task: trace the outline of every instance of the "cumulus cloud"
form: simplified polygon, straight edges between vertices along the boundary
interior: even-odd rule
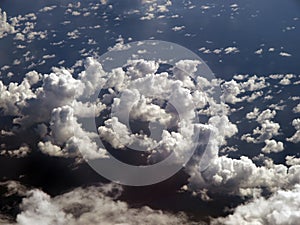
[[[211,192],[231,194],[243,196],[254,196],[261,195],[263,189],[265,188],[272,192],[279,190],[282,188],[289,188],[296,184],[300,181],[299,179],[300,169],[299,165],[292,166],[289,168],[280,164],[276,165],[272,163],[265,162],[265,166],[261,166],[259,167],[254,164],[252,160],[244,156],[239,159],[232,159],[225,156],[221,156],[216,158],[205,171],[200,172],[198,167],[194,167],[191,173],[191,175],[189,187],[194,191],[200,190],[204,188],[209,190]]]
[[[130,146],[142,147],[148,149],[152,148],[155,152],[170,151],[175,146],[174,152],[180,159],[187,147],[195,145],[192,141],[196,123],[194,125],[195,107],[201,110],[207,103],[207,94],[194,84],[190,77],[195,73],[200,62],[193,60],[183,60],[175,63],[173,70],[174,77],[170,79],[170,75],[166,72],[157,74],[159,63],[141,59],[128,61],[126,65],[126,72],[121,68],[115,68],[108,72],[104,71],[101,64],[96,59],[88,58],[85,64],[85,70],[78,74],[78,78],[74,78],[70,70],[63,68],[53,68],[53,72],[49,74],[40,74],[35,71],[29,72],[20,84],[11,83],[7,86],[0,82],[1,97],[0,105],[6,115],[15,116],[13,123],[18,124],[21,130],[25,130],[33,126],[41,139],[38,143],[39,148],[43,153],[58,157],[80,157],[79,152],[84,153],[86,158],[106,157],[103,149],[98,147],[94,140],[99,134],[86,131],[81,125],[79,118],[94,117],[93,111],[98,115],[108,107],[114,115],[112,119],[106,121],[98,130],[101,138],[110,143],[115,148],[122,148]],[[153,136],[148,137],[144,134],[132,134],[128,122],[129,117],[135,120],[139,120],[150,123],[150,127],[156,126],[162,138],[159,143]],[[89,101],[102,89],[108,91],[93,106]],[[214,99],[210,99],[212,103],[210,113],[216,113],[218,108],[213,103]],[[167,130],[177,126],[180,132],[170,132]],[[163,107],[166,101],[170,102]],[[167,143],[173,143],[175,140],[176,145]],[[213,85],[218,86],[217,82]],[[157,127],[158,123],[161,127]]]
[[[289,190],[279,190],[273,195],[267,199],[263,198],[264,197],[257,198],[250,202],[246,204],[238,206],[234,211],[233,214],[223,218],[216,219],[212,224],[243,224],[248,225],[253,224],[262,225],[269,224],[276,225],[295,224],[299,224],[300,214],[300,200],[299,202],[300,194],[300,186],[296,185],[293,189]]]
[[[75,100],[80,97],[83,99],[88,98],[99,86],[103,84],[101,77],[104,73],[100,64],[87,61],[87,70],[80,74],[79,79],[75,79],[67,69],[61,68],[62,69],[54,68],[52,73],[43,75],[33,71],[27,73],[21,84],[11,83],[7,86],[0,82],[0,94],[1,96],[0,105],[5,115],[15,116],[14,123],[19,125],[21,130],[25,130],[32,126],[37,126],[36,130],[43,140],[38,145],[43,152],[53,156],[79,156],[79,149],[86,154],[85,158],[93,158],[105,155],[102,149],[98,149],[95,142],[91,139],[96,138],[90,132],[85,132],[77,121],[77,117],[83,117],[90,116],[94,109],[97,115],[106,107],[99,102],[94,108],[86,101]],[[77,136],[74,136],[74,129],[76,130]],[[46,123],[50,125],[47,129]],[[35,84],[35,88],[31,87]]]
[[[285,160],[286,158],[286,164],[290,166],[299,165],[300,165],[300,158],[296,158],[295,156],[286,156]]]
[[[17,83],[10,83],[8,86],[4,85],[2,81],[0,81],[0,106],[3,111],[4,115],[6,115],[17,116],[21,114],[20,109],[24,107],[26,104],[26,100],[35,96],[35,95],[31,89],[30,80],[25,78],[23,82],[22,83],[18,85]]]
[[[258,117],[259,113],[260,113],[259,108],[255,107],[252,112],[250,112],[246,114],[246,118],[250,120],[250,119],[254,119]]]
[[[51,5],[53,6],[46,6],[39,10],[39,12],[49,12],[55,9],[56,8],[58,7],[55,5]]]
[[[241,92],[241,85],[236,82],[235,80],[230,80],[232,81],[226,82],[221,86],[223,91],[224,92],[222,96],[224,99],[224,101],[233,104],[242,101],[242,99],[238,98],[237,95],[239,95]]]
[[[292,123],[292,124],[296,130],[295,134],[291,137],[286,139],[286,140],[291,142],[296,143],[300,142],[300,119],[298,118],[299,119],[294,119]]]
[[[290,79],[294,77],[294,75],[292,74],[287,74],[283,77],[284,78],[280,80],[279,84],[284,85],[290,85],[291,83]]]
[[[237,47],[228,47],[224,49],[225,54],[227,54],[238,53],[239,51]]]
[[[125,42],[124,38],[122,36],[118,36],[120,37],[116,40],[116,44],[112,47],[109,47],[108,50],[120,51],[129,49],[130,47],[130,45],[126,44],[124,44]]]
[[[141,2],[146,8],[146,12],[141,13],[142,17],[139,19],[144,20],[151,20],[157,17],[159,18],[157,15],[161,13],[164,13],[169,11],[168,7],[169,8],[172,4],[172,1],[170,0],[156,1],[158,0],[142,0]]]
[[[283,57],[291,57],[292,55],[290,53],[284,52],[280,52],[279,55]]]
[[[204,107],[206,103],[205,93],[192,82],[191,77],[197,70],[197,66],[201,62],[193,60],[183,60],[176,62],[172,70],[175,77],[171,77],[167,72],[157,73],[158,63],[153,61],[139,60],[132,60],[127,63],[126,74],[121,75],[123,82],[121,86],[114,82],[121,76],[111,78],[110,82],[106,83],[105,87],[117,89],[105,95],[105,98],[111,99],[112,118],[104,122],[104,125],[99,127],[98,130],[101,137],[115,148],[123,148],[128,147],[132,149],[141,148],[145,150],[152,150],[152,154],[148,157],[150,161],[157,161],[163,156],[172,151],[178,159],[183,158],[186,150],[198,143],[193,143],[194,134],[197,124],[194,122],[195,118],[195,109]],[[149,128],[156,128],[156,130],[151,130],[151,135],[148,137],[142,133],[140,134],[132,134],[128,122],[129,118],[149,123]],[[177,131],[171,131],[167,130],[177,126]]]
[[[275,136],[279,135],[279,131],[280,127],[279,123],[276,123],[265,118],[271,117],[274,115],[271,113],[267,113],[265,114],[260,114],[263,115],[259,120],[261,124],[261,126],[260,127],[256,127],[253,131],[253,134],[246,134],[242,135],[241,139],[244,140],[249,143],[260,143],[271,139]]]
[[[183,213],[173,214],[159,210],[154,210],[146,206],[139,208],[130,208],[127,203],[115,199],[121,194],[122,189],[119,186],[111,185],[97,186],[93,186],[85,188],[78,188],[64,194],[52,197],[40,190],[36,189],[28,191],[20,206],[21,211],[17,216],[17,225],[25,225],[34,224],[49,225],[53,224],[62,225],[97,224],[153,224],[181,224],[193,224],[193,222],[188,220],[187,216]]]
[[[268,109],[264,111],[259,114],[257,118],[257,122],[261,124],[262,124],[267,120],[273,119],[276,114],[276,111],[275,110],[271,111],[272,110]]]
[[[283,143],[281,142],[277,142],[274,140],[265,140],[265,145],[262,150],[263,153],[280,152],[284,150]]]
[[[300,104],[297,105],[297,106],[293,108],[293,112],[298,113],[300,113]]]
[[[7,16],[6,12],[2,11],[1,7],[0,10],[0,38],[2,38],[6,36],[7,34],[14,33],[15,31],[15,30],[14,26],[10,24],[7,20]]]
[[[99,137],[94,133],[85,131],[77,121],[76,117],[74,117],[73,109],[69,106],[64,106],[53,109],[50,122],[50,131],[49,136],[45,138],[47,141],[46,143],[40,142],[39,146],[43,152],[53,156],[78,156],[82,152],[83,157],[87,159],[101,158],[105,158],[106,151],[103,149],[98,147],[96,142],[92,140]],[[64,146],[62,149],[58,146]]]
[[[96,115],[105,110],[111,111],[113,116],[105,120],[98,128],[100,137],[114,148],[121,149],[134,146],[138,148],[153,149],[148,160],[157,162],[167,153],[173,151],[178,159],[184,157],[185,150],[196,144],[206,150],[202,152],[197,152],[193,162],[185,167],[185,171],[190,175],[188,189],[200,193],[204,191],[245,196],[253,196],[260,195],[264,189],[274,192],[281,188],[289,188],[299,181],[299,166],[291,160],[290,167],[268,163],[263,166],[257,166],[250,158],[243,156],[238,159],[233,159],[227,156],[219,156],[220,148],[226,147],[227,139],[235,136],[238,132],[237,126],[230,121],[228,115],[219,115],[228,113],[225,103],[218,104],[210,95],[222,84],[222,97],[224,101],[233,104],[245,100],[249,101],[257,96],[263,94],[261,90],[269,85],[264,78],[253,76],[239,76],[234,80],[225,82],[219,79],[208,80],[202,77],[197,77],[198,84],[191,80],[189,75],[197,74],[197,66],[201,63],[193,60],[184,60],[177,62],[172,69],[173,77],[166,72],[158,73],[159,63],[142,59],[127,61],[126,69],[120,67],[106,72],[97,60],[88,58],[85,64],[85,68],[75,79],[70,70],[54,68],[52,73],[43,75],[33,71],[27,74],[23,81],[19,84],[11,84],[7,86],[0,82],[1,98],[0,103],[6,115],[12,115],[18,117],[13,121],[25,129],[33,125],[41,138],[37,145],[42,152],[51,156],[62,157],[79,157],[79,151],[88,159],[107,157],[105,150],[100,148],[94,141],[98,134],[87,131],[80,123],[80,118],[93,117],[91,111],[94,107],[89,103],[89,99],[100,90],[104,92],[96,106]],[[85,214],[77,217],[65,210],[57,203],[59,198],[52,198],[40,191],[32,191],[23,203],[23,211],[18,217],[18,221],[23,223],[32,222],[30,218],[39,220],[41,215],[49,223],[57,222],[63,224],[76,224],[77,219]],[[245,116],[249,119],[255,119],[259,125],[252,133],[244,135],[242,139],[255,143],[264,143],[263,153],[279,152],[283,150],[283,143],[275,140],[274,136],[279,135],[280,125],[272,120],[276,115],[276,110],[267,109],[261,112],[257,107]],[[160,129],[160,140],[142,133],[133,134],[128,125],[128,117],[154,125],[158,123],[162,125]],[[194,119],[195,115],[195,107],[198,114],[207,116],[207,123],[196,123]],[[57,213],[60,218],[53,218],[52,214],[42,214],[44,201],[46,207]],[[195,130],[199,131],[200,137],[197,143],[193,143],[193,135]],[[248,92],[252,92],[255,96],[242,96]],[[294,127],[298,130],[297,122],[293,122]],[[42,201],[38,203],[33,203],[37,199]],[[170,104],[166,104],[165,99],[169,100]],[[295,140],[294,135],[290,140]],[[37,209],[32,212],[31,208]]]
[[[31,149],[26,145],[22,145],[24,146],[20,146],[18,149],[8,150],[0,150],[0,155],[4,156],[13,157],[22,158],[27,156],[31,151]]]

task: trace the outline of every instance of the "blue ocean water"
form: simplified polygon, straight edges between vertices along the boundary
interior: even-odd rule
[[[149,38],[174,42],[184,46],[198,54],[205,60],[218,77],[229,79],[235,74],[256,74],[260,76],[273,73],[299,73],[298,63],[300,47],[299,43],[300,3],[295,0],[282,1],[278,0],[250,1],[196,1],[192,2],[186,1],[174,1],[172,5],[168,7],[169,12],[159,13],[153,20],[139,20],[148,9],[139,1],[108,1],[112,6],[111,8],[106,5],[101,5],[97,10],[93,10],[93,16],[74,16],[65,14],[68,4],[75,1],[40,1],[30,0],[25,2],[20,0],[1,1],[0,6],[10,17],[33,12],[38,15],[36,30],[48,30],[48,37],[44,40],[31,42],[27,48],[38,58],[47,53],[56,55],[55,59],[40,68],[46,72],[52,66],[61,60],[66,59],[65,65],[70,66],[75,60],[84,58],[77,52],[85,48],[102,55],[109,46],[113,46],[117,38],[121,35],[125,40],[129,38],[133,41],[144,40]],[[26,49],[10,51],[13,40],[8,37],[1,41],[1,65],[7,64],[24,53]],[[197,49],[204,47],[211,50],[235,46],[240,52],[236,54],[205,54]],[[77,40],[66,39],[66,33],[78,29],[81,34]],[[77,11],[84,9],[89,10],[96,1],[80,1],[80,6]],[[58,5],[57,9],[44,13],[37,13],[40,8],[51,5]],[[95,45],[87,45],[87,41],[90,37],[98,43]],[[184,29],[176,32],[171,29],[176,26],[184,26]],[[288,52],[293,57],[283,57],[278,54],[282,52]],[[259,49],[263,49],[263,54],[259,55],[253,53]],[[62,45],[54,46],[50,43],[63,41]],[[14,68],[20,73],[24,72],[19,67]],[[68,24],[62,25],[62,21],[72,21]],[[101,27],[94,29],[87,28],[97,25]],[[274,48],[275,52],[268,52],[268,48]],[[139,9],[140,13],[129,13]],[[160,15],[165,15],[161,18],[156,18]],[[209,9],[203,9],[205,5]],[[27,67],[22,64],[22,68]],[[166,1],[157,1],[163,3]]]

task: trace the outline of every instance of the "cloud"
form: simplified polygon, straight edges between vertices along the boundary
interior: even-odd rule
[[[99,148],[94,141],[98,134],[89,132],[81,124],[80,118],[94,116],[89,111],[93,108],[88,99],[100,90],[105,90],[103,96],[97,103],[97,115],[105,109],[112,111],[113,116],[104,121],[98,128],[100,137],[119,150],[134,144],[140,148],[153,149],[148,161],[159,161],[167,153],[173,151],[178,159],[182,158],[185,154],[185,150],[194,144],[192,137],[195,130],[199,131],[200,137],[197,144],[201,147],[205,146],[206,150],[202,155],[198,151],[193,163],[185,168],[186,172],[190,175],[188,188],[198,193],[206,189],[211,192],[244,196],[253,196],[261,194],[262,190],[266,189],[273,192],[281,188],[288,188],[299,181],[299,169],[295,163],[289,168],[283,165],[272,165],[257,166],[250,158],[243,156],[238,159],[233,159],[226,156],[220,156],[219,151],[222,146],[226,146],[227,139],[234,137],[238,132],[237,126],[231,122],[228,116],[230,112],[224,103],[218,103],[208,95],[214,94],[221,83],[223,90],[223,99],[227,102],[236,103],[245,99],[249,100],[253,97],[246,97],[241,94],[250,92],[254,94],[263,93],[261,90],[269,85],[264,78],[253,76],[239,76],[237,80],[225,82],[219,79],[208,80],[202,77],[196,77],[199,85],[194,83],[188,75],[197,74],[199,62],[192,60],[184,60],[177,62],[172,70],[175,79],[170,79],[168,72],[158,73],[159,63],[146,60],[132,60],[127,62],[126,69],[116,68],[109,72],[105,72],[101,64],[96,59],[88,58],[85,64],[85,69],[79,74],[78,78],[74,78],[70,70],[54,68],[52,73],[43,75],[33,71],[27,74],[21,84],[0,85],[1,93],[0,104],[6,114],[16,116],[15,122],[25,129],[33,125],[40,136],[38,144],[39,149],[46,154],[57,157],[80,157],[80,151],[87,158],[107,157],[104,149]],[[266,153],[283,151],[283,143],[273,139],[279,133],[280,125],[270,120],[276,116],[276,110],[267,109],[262,111],[255,107],[253,111],[245,115],[249,119],[256,119],[260,126],[256,127],[251,134],[247,134],[241,137],[249,142],[266,144],[262,151]],[[135,119],[154,124],[158,123],[162,125],[160,141],[143,134],[132,134],[126,120],[128,115]],[[198,113],[207,117],[207,123],[195,123],[194,118],[194,109],[196,104]],[[176,106],[182,107],[179,129],[174,131],[167,130],[178,125],[178,116],[175,110]],[[40,198],[45,199],[52,204],[52,200],[39,193]],[[174,105],[166,104],[158,99],[167,99]],[[292,122],[297,130],[298,124]],[[78,133],[74,137],[74,130]]]
[[[83,91],[84,86],[80,81],[73,78],[71,73],[67,70],[63,68],[59,69],[54,68],[54,72],[49,74],[45,74],[42,79],[42,83],[41,87],[36,89],[35,93],[31,96],[26,96],[26,100],[25,98],[24,101],[25,106],[21,110],[22,116],[14,121],[19,124],[25,128],[35,123],[40,123],[48,121],[54,108],[66,105],[70,105],[76,96],[79,96]],[[31,90],[29,85],[28,89]]]
[[[286,164],[290,166],[299,165],[300,165],[300,158],[296,158],[295,156],[286,156]]]
[[[294,109],[293,107],[293,112],[296,113],[300,113],[300,102]]]
[[[137,60],[130,60],[128,63],[129,67],[128,68],[127,74],[132,78],[130,79],[134,79],[143,77],[148,74],[152,74],[156,73],[157,69],[158,69],[159,65],[157,62],[153,61],[148,61],[141,59]]]
[[[257,198],[248,203],[239,206],[234,210],[233,214],[226,217],[214,220],[212,224],[243,224],[248,225],[253,224],[262,225],[269,224],[276,225],[297,224],[299,223],[300,215],[300,200],[299,202],[300,194],[300,185],[296,185],[293,189],[289,190],[280,190],[267,199],[263,198],[264,197]]]
[[[16,219],[18,225],[29,225],[33,224],[48,225],[56,224],[61,225],[97,224],[101,225],[110,224],[130,224],[134,225],[143,224],[166,224],[164,225],[172,224],[176,225],[193,224],[193,222],[189,221],[185,214],[181,213],[173,214],[159,210],[154,210],[146,206],[139,208],[132,208],[125,202],[120,201],[116,199],[121,193],[122,189],[118,186],[110,184],[109,185],[99,186],[92,186],[85,188],[78,188],[64,194],[52,197],[40,190],[34,189],[27,192],[26,199],[24,197],[20,206],[21,210]]]
[[[80,157],[79,148],[86,158],[93,158],[105,155],[103,149],[98,149],[96,143],[92,140],[95,136],[81,128],[81,126],[77,121],[77,117],[85,117],[90,116],[94,108],[98,115],[106,107],[98,101],[96,108],[91,106],[85,99],[90,97],[99,86],[103,84],[101,77],[104,73],[100,64],[88,61],[86,71],[80,74],[79,79],[75,79],[67,69],[61,68],[62,69],[54,68],[52,73],[43,75],[33,71],[27,73],[21,84],[11,83],[6,87],[0,80],[0,106],[3,110],[4,115],[15,116],[13,123],[19,125],[21,130],[25,130],[32,126],[36,127],[36,131],[42,139],[38,145],[42,152],[47,153],[52,156],[76,157]],[[74,136],[74,129],[76,130],[78,136]],[[17,136],[18,129],[13,131]],[[84,101],[77,100],[80,96]]]
[[[224,100],[224,101],[229,103],[234,104],[243,100],[237,97],[242,91],[241,90],[241,85],[236,82],[235,80],[232,80],[228,82],[223,83],[221,87],[223,91],[224,92],[222,96]]]
[[[279,55],[283,57],[291,57],[292,55],[290,53],[284,52],[280,52]]]
[[[257,118],[260,112],[259,113],[259,108],[255,107],[253,110],[253,112],[250,112],[246,114],[246,118],[250,120],[250,119],[254,119]]]
[[[294,75],[292,74],[286,74],[283,79],[280,80],[279,84],[284,85],[290,85],[291,83],[290,79],[294,77]]]
[[[245,90],[246,91],[256,91],[265,88],[268,84],[267,85],[265,77],[257,77],[255,74],[254,76],[248,77],[247,80],[248,81],[242,82],[242,86]]]
[[[265,188],[272,193],[283,188],[291,188],[300,181],[300,166],[296,165],[289,168],[281,164],[276,165],[272,163],[265,161],[265,166],[256,166],[250,158],[243,156],[239,159],[232,159],[225,156],[220,156],[210,163],[207,169],[203,171],[199,170],[199,167],[193,167],[190,173],[191,175],[189,186],[190,190],[197,192],[198,190],[207,189],[212,193],[219,193],[246,196],[260,196]]]
[[[272,110],[269,109],[265,110],[258,115],[256,121],[261,124],[262,124],[267,120],[273,119],[275,117],[276,113],[276,111],[274,110],[270,111]]]
[[[263,147],[262,151],[263,153],[280,152],[284,150],[283,143],[281,142],[277,142],[274,140],[265,140],[265,144],[267,144]]]
[[[168,12],[169,10],[168,8],[172,5],[172,1],[170,0],[156,1],[158,0],[140,0],[141,4],[142,4],[146,11],[137,11],[143,16],[139,19],[144,20],[151,20],[157,18],[161,18],[157,15]]]
[[[274,115],[272,114],[267,113],[265,114],[260,114],[262,115],[259,120],[261,124],[261,126],[260,127],[256,127],[253,131],[252,134],[246,134],[242,135],[241,140],[244,140],[249,143],[259,143],[264,142],[271,139],[275,136],[279,135],[279,131],[280,127],[279,123],[276,123],[267,119],[269,117]]]
[[[263,49],[261,48],[254,52],[255,54],[260,55],[263,53]]]
[[[288,141],[295,143],[299,143],[300,141],[300,119],[294,119],[292,123],[292,124],[296,130],[295,134],[291,137],[286,139]]]
[[[93,139],[99,137],[94,133],[88,132],[83,129],[74,116],[73,108],[69,106],[64,106],[53,109],[50,122],[50,131],[49,136],[45,136],[46,143],[40,142],[38,144],[42,152],[46,153],[53,156],[80,157],[80,153],[87,159],[103,158],[107,157],[105,155],[106,151],[98,147],[96,143]],[[65,146],[62,148],[58,146]]]
[[[266,142],[266,146],[261,150],[265,153],[270,153],[271,151],[276,152],[282,151],[283,149],[283,143],[279,142],[274,141],[276,140],[271,140],[272,137],[279,135],[280,124],[279,126],[279,124],[272,121],[270,120],[273,119],[276,115],[276,111],[274,110],[267,109],[261,112],[260,112],[258,108],[255,107],[252,112],[247,113],[246,116],[247,119],[256,119],[256,120],[260,125],[261,123],[261,127],[257,127],[253,130],[253,134],[246,134],[242,135],[241,139],[244,140],[249,143],[257,143]]]
[[[19,182],[17,181],[11,180],[7,180],[9,181],[1,182],[0,181],[0,186],[5,188],[5,192],[3,192],[3,196],[8,197],[15,195],[22,196],[26,196],[27,188]]]
[[[31,150],[28,146],[23,144],[23,145],[18,148],[19,149],[7,150],[0,150],[0,155],[4,155],[9,157],[13,157],[22,158],[27,156],[31,151]]]
[[[126,44],[124,44],[125,42],[124,38],[121,36],[120,35],[118,39],[116,39],[116,43],[117,42],[113,47],[109,47],[108,50],[111,51],[119,51],[126,50],[130,48],[130,45]]]
[[[171,29],[174,31],[180,31],[186,28],[185,27],[185,26],[175,26]]]
[[[225,54],[227,54],[238,53],[239,51],[237,47],[228,47],[224,49]]]
[[[35,95],[31,89],[31,84],[30,86],[31,81],[26,78],[25,78],[22,83],[18,85],[17,83],[11,83],[7,86],[4,85],[2,81],[0,81],[0,107],[3,111],[4,115],[6,115],[17,116],[21,114],[20,109],[26,106],[26,99],[34,97]]]
[[[7,19],[7,15],[6,12],[2,11],[1,7],[0,9],[0,38],[2,38],[6,36],[8,34],[14,33],[15,31],[15,30],[14,26],[9,23],[8,23]]]
[[[53,6],[46,6],[39,10],[39,12],[48,12],[53,10],[58,7],[55,5],[51,5]]]

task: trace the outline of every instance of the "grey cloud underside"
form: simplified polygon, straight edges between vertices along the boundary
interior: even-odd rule
[[[100,184],[97,186],[92,186],[84,188],[78,188],[58,196],[52,197],[38,189],[24,190],[23,193],[24,197],[20,206],[21,211],[16,218],[16,222],[11,222],[4,218],[0,220],[3,223],[11,225],[30,225],[34,224],[47,225],[53,225],[51,224],[62,225],[91,224],[142,224],[175,224],[194,224],[194,222],[188,220],[187,216],[183,213],[178,213],[175,217],[173,214],[159,210],[154,210],[148,207],[132,208],[125,202],[120,201],[115,199],[122,193],[122,187],[111,184]],[[12,182],[6,183],[6,185],[10,187],[10,194],[13,194],[11,189],[13,185],[17,188],[22,188],[21,186]]]

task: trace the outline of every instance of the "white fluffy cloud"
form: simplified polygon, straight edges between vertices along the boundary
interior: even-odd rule
[[[242,99],[238,98],[237,95],[239,95],[241,92],[241,85],[236,82],[235,80],[230,80],[232,81],[226,82],[221,86],[224,92],[222,96],[224,99],[224,101],[233,104],[242,101]]]
[[[296,130],[295,134],[291,137],[286,139],[288,141],[296,143],[300,142],[300,119],[294,119],[292,123],[292,124],[295,128]]]
[[[252,112],[250,112],[246,114],[246,118],[250,120],[250,119],[254,119],[257,118],[257,117],[259,114],[260,113],[258,108],[256,107],[255,107]]]
[[[291,160],[290,168],[283,165],[274,165],[270,163],[263,166],[258,166],[250,159],[244,156],[239,159],[233,159],[226,156],[219,156],[219,149],[226,144],[228,138],[233,137],[238,131],[236,125],[231,123],[228,116],[219,114],[220,110],[227,114],[226,105],[217,103],[209,97],[222,82],[223,98],[226,102],[235,103],[253,98],[240,95],[246,92],[252,92],[256,95],[268,85],[264,78],[253,76],[246,81],[242,80],[225,82],[217,79],[209,81],[204,78],[196,78],[201,87],[195,85],[187,75],[196,74],[199,62],[188,60],[177,62],[173,71],[175,79],[171,79],[166,72],[157,74],[158,64],[152,61],[136,60],[128,62],[126,70],[116,68],[108,73],[104,71],[102,65],[90,57],[86,62],[84,69],[76,80],[68,69],[54,69],[53,73],[43,75],[31,71],[20,84],[11,84],[7,86],[0,83],[1,97],[0,104],[6,114],[17,116],[16,122],[25,128],[34,124],[42,139],[38,145],[41,151],[52,156],[69,157],[77,157],[81,151],[86,158],[107,157],[104,149],[99,149],[94,140],[98,134],[88,132],[80,123],[80,118],[94,116],[89,112],[92,108],[88,99],[101,89],[108,90],[103,96],[102,102],[97,103],[97,114],[106,109],[112,110],[114,116],[106,121],[98,129],[101,138],[109,143],[115,148],[123,148],[134,144],[139,147],[154,150],[150,156],[150,160],[157,160],[166,152],[173,151],[179,159],[183,157],[187,148],[194,144],[190,138],[195,129],[199,131],[201,137],[198,144],[206,147],[206,151],[196,159],[194,163],[185,169],[190,176],[188,188],[199,193],[205,189],[214,192],[247,196],[259,195],[264,188],[274,192],[281,188],[289,188],[299,182],[300,167]],[[283,150],[283,143],[272,139],[279,134],[280,127],[278,123],[271,121],[276,115],[276,111],[269,109],[262,111],[256,108],[245,116],[249,119],[254,119],[260,124],[252,133],[244,135],[242,139],[255,143],[261,143],[265,142],[264,153],[278,152]],[[46,194],[39,191],[32,191],[27,200],[30,202],[40,198],[41,203],[31,206],[37,210],[33,211],[26,207],[27,203],[23,201],[23,212],[19,215],[18,220],[28,222],[30,217],[35,220],[36,212],[40,212],[38,208],[45,203],[46,207],[59,214],[59,218],[54,218],[48,214],[42,215],[49,223],[56,220],[60,223],[76,224],[72,214],[64,211],[56,202],[58,198],[51,198]],[[142,134],[132,134],[126,121],[129,114],[133,119],[162,124],[161,140],[157,141]],[[194,111],[195,105],[198,113],[208,117],[206,123],[194,123]],[[167,128],[178,125],[180,132],[169,132]],[[160,99],[167,99],[174,105],[160,106],[165,103]],[[180,121],[174,107],[185,109],[178,112],[181,116]],[[298,131],[298,124],[296,119],[294,125]],[[295,140],[294,135],[289,141]],[[74,137],[74,130],[78,133]],[[34,84],[39,87],[32,88]]]
[[[286,164],[290,166],[299,165],[300,165],[300,158],[296,158],[295,156],[286,156]]]
[[[82,102],[75,99],[79,97],[83,99],[88,98],[97,88],[103,84],[101,77],[104,73],[100,64],[88,60],[86,72],[80,74],[80,79],[73,78],[71,73],[67,70],[63,68],[62,69],[54,68],[52,73],[41,75],[34,71],[27,73],[23,81],[19,84],[15,83],[10,83],[7,87],[0,81],[0,97],[1,95],[0,105],[5,115],[16,116],[14,123],[20,125],[20,129],[24,130],[31,126],[37,126],[36,130],[43,140],[38,145],[42,152],[46,153],[53,156],[74,156],[79,157],[79,148],[86,158],[92,158],[104,156],[104,149],[98,149],[96,143],[92,140],[95,136],[81,128],[81,126],[77,121],[77,117],[83,117],[90,116],[95,110],[98,115],[106,106],[98,102],[95,109],[87,102]],[[38,87],[32,88],[36,83]],[[49,128],[44,124],[50,124]],[[75,129],[77,136],[74,136]]]
[[[6,36],[6,35],[10,33],[14,33],[15,31],[14,25],[13,27],[10,23],[9,24],[7,20],[7,16],[6,12],[2,12],[1,7],[0,9],[0,38],[2,38]]]
[[[280,190],[273,195],[267,199],[262,197],[255,199],[247,204],[238,206],[234,211],[233,214],[223,218],[216,219],[212,224],[222,224],[229,225],[233,224],[256,225],[282,225],[291,224],[295,225],[299,223],[300,215],[300,200],[299,202],[300,194],[300,186],[296,185],[293,189],[285,191],[284,190]]]
[[[225,54],[238,53],[239,51],[237,47],[228,47],[224,49]]]
[[[49,121],[51,113],[54,108],[66,105],[71,105],[75,97],[80,95],[83,91],[84,85],[78,80],[74,79],[69,71],[65,69],[58,69],[54,68],[54,72],[50,74],[45,74],[42,79],[42,86],[36,89],[34,95],[30,96],[27,94],[26,98],[22,102],[17,101],[17,104],[25,104],[20,110],[23,115],[14,121],[19,124],[25,128],[35,123],[40,123]],[[29,85],[28,89],[31,90]]]
[[[22,83],[18,85],[17,83],[11,83],[7,86],[5,86],[0,80],[0,108],[3,109],[4,116],[5,115],[17,116],[21,114],[20,109],[22,109],[26,104],[26,99],[29,99],[35,97],[35,95],[31,89],[30,81],[31,83],[31,81],[25,78],[23,82]]]
[[[262,124],[267,120],[273,119],[276,114],[276,111],[275,110],[271,111],[272,110],[269,109],[265,110],[258,115],[257,118],[257,122],[261,124]]]
[[[105,150],[98,147],[96,143],[92,140],[99,137],[95,134],[90,132],[85,131],[77,121],[76,117],[74,117],[73,109],[69,106],[64,106],[53,109],[50,122],[50,132],[48,137],[46,137],[47,143],[40,142],[38,145],[43,152],[53,156],[79,156],[82,152],[83,157],[88,159],[101,158],[105,158]],[[62,149],[58,146],[64,146]]]
[[[277,142],[274,140],[265,140],[265,145],[262,150],[263,153],[280,152],[284,150],[283,143],[281,142]]]
[[[280,127],[279,123],[276,123],[267,119],[268,120],[264,120],[264,118],[262,117],[258,120],[261,122],[261,126],[260,127],[256,127],[253,131],[253,134],[246,134],[242,135],[241,139],[247,141],[245,142],[254,143],[260,143],[271,139],[275,136],[279,135],[279,131]],[[272,114],[268,115],[263,115],[267,117],[269,116],[272,116]]]
[[[191,190],[198,192],[197,191],[205,188],[212,192],[240,195],[243,196],[253,196],[260,195],[263,189],[266,188],[272,192],[279,190],[282,188],[289,188],[300,182],[300,166],[296,165],[289,168],[281,164],[277,165],[272,164],[266,162],[266,165],[258,167],[252,161],[252,160],[244,156],[239,159],[232,159],[225,156],[222,156],[217,158],[211,163],[207,169],[201,172],[196,166],[191,172],[190,185]]]

